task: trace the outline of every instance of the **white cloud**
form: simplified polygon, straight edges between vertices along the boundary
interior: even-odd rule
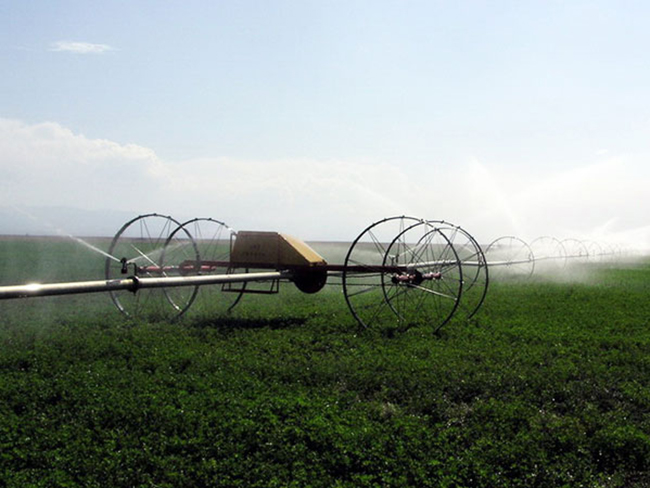
[[[154,152],[141,146],[120,144],[107,140],[91,139],[51,122],[29,125],[14,120],[0,119],[0,167],[3,177],[0,181],[0,203],[4,205],[15,204],[45,206],[60,205],[84,208],[109,208],[128,209],[136,194],[155,180],[156,168],[160,163]]]
[[[461,225],[484,244],[503,235],[514,235],[529,239],[544,235],[605,239],[609,236],[647,236],[647,189],[650,185],[650,171],[642,171],[641,157],[613,158],[589,166],[552,172],[538,171],[534,177],[523,168],[516,172],[504,167],[497,169],[477,160],[456,168],[424,168],[354,161],[301,159],[245,161],[218,157],[180,161],[162,161],[151,148],[86,137],[55,123],[28,124],[0,118],[0,206],[18,205],[104,209],[133,212],[133,216],[143,213],[155,212],[172,215],[180,220],[196,217],[214,217],[239,230],[276,230],[290,233],[306,239],[352,240],[369,224],[384,217],[399,215],[445,220]]]
[[[97,44],[85,42],[71,41],[57,41],[50,44],[50,51],[59,52],[70,52],[82,54],[100,54],[105,52],[114,50],[114,48],[105,44]]]
[[[0,206],[58,206],[94,209],[132,210],[134,214],[156,212],[173,215],[179,219],[206,216],[224,220],[236,229],[272,229],[293,233],[305,238],[327,238],[350,239],[370,222],[392,214],[411,213],[408,208],[413,184],[399,168],[388,165],[372,165],[341,161],[298,160],[246,161],[219,158],[181,161],[162,161],[153,150],[141,146],[85,137],[55,123],[49,122],[30,125],[16,120],[0,119]]]
[[[388,215],[408,213],[411,197],[404,198],[403,189],[408,188],[408,177],[398,168],[386,165],[371,165],[342,161],[296,160],[248,161],[214,158],[164,164],[165,194],[178,201],[190,200],[197,211],[217,213],[216,218],[228,219],[229,223],[237,228],[280,230],[313,238],[351,238],[370,222]]]

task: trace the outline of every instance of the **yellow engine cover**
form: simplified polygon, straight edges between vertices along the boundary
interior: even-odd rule
[[[282,269],[296,267],[307,267],[322,266],[327,264],[323,257],[302,241],[292,236],[276,232],[240,231],[237,235],[230,257],[231,265],[235,267],[256,267]]]

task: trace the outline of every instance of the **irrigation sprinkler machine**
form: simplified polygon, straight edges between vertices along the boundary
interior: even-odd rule
[[[108,292],[117,309],[129,317],[150,316],[173,319],[183,316],[200,296],[212,311],[230,311],[247,294],[277,294],[281,282],[291,282],[302,292],[312,294],[321,291],[326,284],[340,284],[347,304],[356,321],[363,327],[385,326],[403,328],[422,325],[438,330],[454,316],[469,318],[476,314],[485,299],[489,283],[488,270],[526,276],[533,274],[535,262],[546,261],[563,266],[569,257],[589,257],[588,246],[571,241],[566,243],[550,238],[540,238],[529,245],[514,237],[502,237],[491,243],[484,252],[478,242],[465,230],[448,222],[401,216],[382,219],[365,228],[350,245],[341,264],[331,264],[306,243],[294,237],[277,232],[235,231],[221,221],[210,218],[197,218],[181,223],[169,216],[153,213],[139,216],[125,223],[114,236],[105,255],[104,280],[6,286],[0,287],[0,299],[101,292]]]

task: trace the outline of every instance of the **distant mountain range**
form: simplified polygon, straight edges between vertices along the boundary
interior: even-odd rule
[[[0,206],[0,235],[28,235],[32,236],[47,235],[72,235],[81,237],[90,236],[113,236],[124,223],[138,215],[134,212],[110,210],[87,210],[78,208],[62,207],[7,207]]]

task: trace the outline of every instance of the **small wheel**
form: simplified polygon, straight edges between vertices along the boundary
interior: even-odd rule
[[[544,236],[536,239],[531,242],[530,247],[535,258],[536,271],[541,272],[552,272],[561,270],[566,266],[567,256],[567,252],[563,244],[556,238],[548,236]]]
[[[180,225],[169,235],[165,243],[162,259],[165,266],[174,269],[179,269],[178,273],[185,276],[229,274],[230,264],[230,254],[233,242],[237,233],[223,222],[210,218],[195,218]],[[221,291],[228,289],[225,285],[207,285],[199,287],[194,287],[194,295],[191,301],[180,314],[185,313],[191,303],[193,312],[204,313],[223,313],[233,308],[238,302],[242,295],[240,291],[227,293]]]
[[[481,247],[475,239],[464,229],[448,222],[440,221],[429,221],[435,226],[448,238],[457,254],[462,268],[463,283],[462,296],[456,314],[468,319],[475,315],[482,305],[487,293],[489,282],[488,268],[485,256]]]
[[[161,277],[177,275],[177,270],[164,267],[163,260],[167,238],[181,225],[171,217],[152,213],[137,217],[126,223],[116,234],[111,243],[108,254],[115,258],[107,258],[105,265],[105,275],[107,280],[122,279],[129,276],[146,277]],[[183,313],[192,302],[196,293],[195,287],[182,287],[177,289],[164,288],[141,289],[134,293],[126,290],[111,291],[110,295],[114,303],[121,312],[130,317],[140,317],[144,316],[154,319],[170,320]],[[198,260],[198,254],[193,247],[193,256]],[[185,235],[186,241],[191,242],[191,236]]]
[[[566,251],[567,264],[574,264],[577,262],[583,262],[589,257],[589,252],[587,248],[583,242],[577,239],[573,238],[568,238],[561,241]]]
[[[587,248],[588,254],[588,258],[590,262],[603,262],[605,253],[602,246],[598,242],[592,241],[588,241],[584,243]]]
[[[449,320],[458,306],[462,288],[462,273],[457,256],[451,244],[444,234],[423,220],[403,216],[389,218],[376,222],[364,230],[353,243],[346,256],[342,278],[343,290],[349,309],[362,327],[398,328],[402,329],[417,325],[428,325],[437,330]]]
[[[485,252],[491,278],[495,279],[514,278],[528,278],[533,274],[535,267],[535,257],[530,247],[522,240],[518,238],[510,236],[506,236],[497,239],[488,246]]]

